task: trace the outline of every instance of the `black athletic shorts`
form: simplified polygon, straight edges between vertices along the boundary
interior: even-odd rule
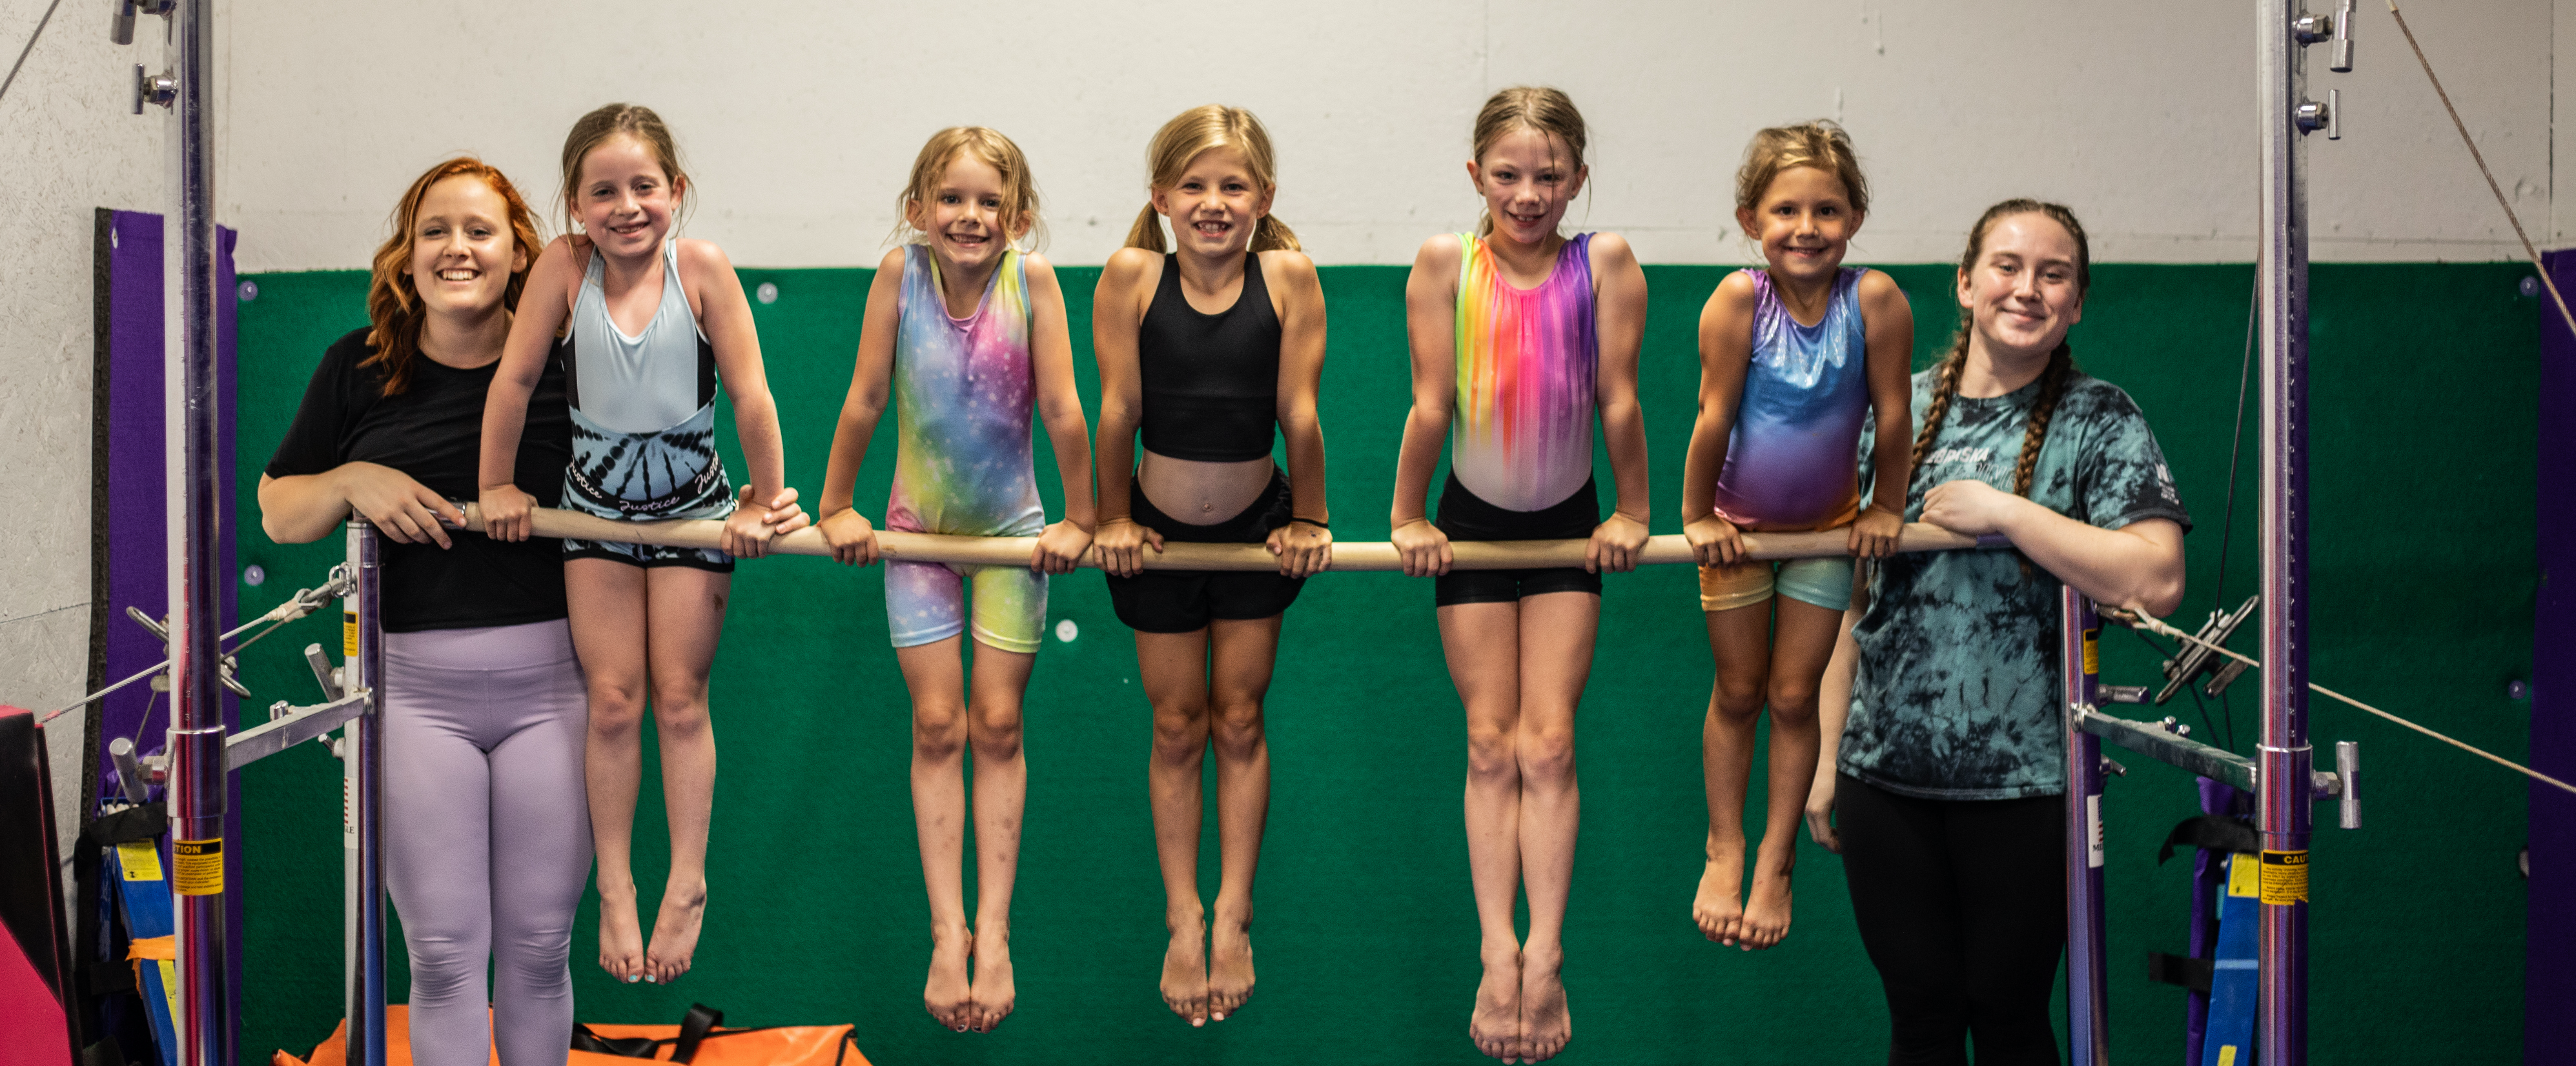
[[[1564,500],[1538,512],[1523,512],[1500,508],[1468,491],[1452,473],[1443,489],[1434,526],[1454,541],[1509,541],[1589,538],[1600,521],[1596,484],[1590,480]],[[1603,586],[1599,575],[1579,567],[1500,570],[1456,570],[1435,579],[1435,604],[1440,605],[1515,601],[1527,596],[1566,591],[1599,594]]]
[[[1282,613],[1298,597],[1305,579],[1284,577],[1275,571],[1200,571],[1146,570],[1131,578],[1105,574],[1116,616],[1135,631],[1154,633],[1187,633],[1206,628],[1213,619],[1240,620],[1264,619]],[[1157,509],[1137,484],[1131,481],[1130,516],[1135,522],[1161,534],[1167,542],[1206,543],[1264,543],[1272,530],[1291,521],[1292,501],[1286,476],[1277,469],[1259,498],[1235,516],[1210,526],[1179,522]]]

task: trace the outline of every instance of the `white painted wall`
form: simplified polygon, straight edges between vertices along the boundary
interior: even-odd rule
[[[94,343],[92,288],[94,210],[100,206],[158,210],[163,194],[163,121],[134,117],[128,110],[133,63],[160,63],[160,41],[119,48],[108,41],[108,4],[100,0],[65,0],[0,103],[0,495],[13,515],[0,537],[0,702],[47,712],[83,694],[89,649],[91,392]],[[58,812],[77,811],[83,719],[75,712],[48,728]],[[0,0],[0,76],[15,59],[47,7],[47,0]],[[78,821],[66,815],[60,828],[66,845]]]
[[[690,229],[751,266],[851,265],[874,261],[907,165],[927,134],[953,122],[992,124],[1021,141],[1043,186],[1059,262],[1102,262],[1140,206],[1144,143],[1158,123],[1184,107],[1214,100],[1250,106],[1269,123],[1283,155],[1280,211],[1323,263],[1403,263],[1427,234],[1471,224],[1477,208],[1461,171],[1471,113],[1491,89],[1526,81],[1566,87],[1594,123],[1595,188],[1583,226],[1627,232],[1649,262],[1736,262],[1728,184],[1749,133],[1762,124],[1834,115],[1853,131],[1879,198],[1858,252],[1875,261],[1946,261],[1983,205],[2016,193],[2063,199],[2085,216],[2104,260],[2245,260],[2253,249],[2252,5],[2246,0],[1979,0],[1945,3],[1457,0],[1081,4],[1004,0],[977,4],[645,3],[612,20],[598,6],[467,0],[442,4],[240,5],[233,20],[224,219],[244,230],[244,270],[359,267],[405,182],[445,153],[478,150],[551,203],[561,136],[578,113],[607,100],[643,101],[672,121],[704,194]],[[2317,82],[2346,91],[2346,139],[2316,143],[2313,212],[2318,260],[2504,258],[2513,240],[2380,0],[2365,0],[2359,21],[2361,69]],[[2464,0],[2420,6],[2411,16],[2506,187],[2536,227],[2550,227],[2553,0]]]

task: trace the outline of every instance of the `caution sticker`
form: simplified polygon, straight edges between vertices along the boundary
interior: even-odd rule
[[[214,895],[224,892],[224,872],[221,838],[192,841],[181,840],[173,842],[173,891],[182,895]]]
[[[154,842],[148,840],[117,844],[117,848],[123,880],[130,881],[160,881],[164,878],[157,848]]]
[[[2082,653],[2083,673],[2090,675],[2099,675],[2099,628],[2085,630],[2083,634]]]
[[[2104,864],[2104,833],[2100,810],[2101,797],[2098,793],[2086,796],[2086,816],[2087,826],[2088,868],[2101,868]]]
[[[2267,851],[2261,852],[2260,897],[2264,905],[2285,905],[2308,902],[2308,851]]]
[[[343,619],[343,657],[355,657],[359,650],[359,629],[357,613],[353,610],[344,610]]]

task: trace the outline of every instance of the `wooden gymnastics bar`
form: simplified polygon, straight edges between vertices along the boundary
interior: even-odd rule
[[[538,536],[711,549],[721,549],[719,520],[618,521],[566,510],[537,508],[533,525]],[[947,536],[878,530],[881,555],[890,560],[980,565],[1026,566],[1036,538]],[[1583,565],[1586,540],[1571,539],[1497,542],[1452,542],[1454,569],[1508,569]],[[1277,568],[1276,559],[1260,544],[1171,543],[1160,553],[1146,552],[1147,569],[1259,571]],[[1785,559],[1845,556],[1846,532],[1827,532],[1742,534],[1751,559]],[[1400,571],[1400,557],[1389,542],[1336,542],[1329,567],[1330,571]],[[1909,552],[1971,549],[2000,546],[2000,538],[1974,538],[1922,523],[1910,523],[1902,530],[1898,550]],[[1695,558],[1684,536],[1650,536],[1640,561],[1645,564],[1690,564]],[[809,527],[779,539],[772,551],[792,555],[829,556],[831,552],[819,531]],[[474,504],[466,504],[467,528],[480,532],[483,525]],[[1097,549],[1085,553],[1081,566],[1098,568]]]

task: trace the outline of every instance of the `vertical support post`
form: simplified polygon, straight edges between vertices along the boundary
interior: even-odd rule
[[[379,535],[363,517],[353,514],[346,529],[348,563],[354,580],[343,618],[344,685],[351,690],[363,687],[372,692],[366,712],[348,722],[342,748],[344,768],[344,888],[346,972],[344,1061],[351,1066],[386,1066],[384,951],[384,915],[380,841],[384,692]]]
[[[2303,143],[2294,111],[2305,98],[2304,49],[2293,33],[2293,0],[2258,0],[2257,106],[2260,137],[2260,231],[2262,242],[2259,294],[2262,402],[2260,553],[2262,592],[2262,727],[2258,758],[2258,825],[2266,875],[2259,920],[2260,1001],[2256,1043],[2264,1066],[2303,1066],[2307,1060],[2305,864],[2311,827],[2311,755],[2306,726],[2306,360],[2308,315]]]
[[[2072,586],[2062,586],[2061,653],[2066,770],[2065,835],[2069,1062],[2074,1066],[2107,1065],[2107,974],[2104,964],[2105,900],[2100,802],[2103,786],[2099,738],[2078,728],[2083,715],[2093,712],[2097,701],[2099,620],[2092,602]]]
[[[170,335],[170,446],[168,476],[172,482],[170,638],[173,708],[170,737],[173,916],[177,953],[177,1061],[184,1066],[232,1066],[233,1055],[223,851],[228,777],[224,751],[226,730],[219,677],[221,506],[217,464],[217,236],[214,215],[212,0],[182,0],[175,14],[176,81],[174,155],[176,202],[165,240],[177,253],[165,285],[176,289],[177,327]]]

